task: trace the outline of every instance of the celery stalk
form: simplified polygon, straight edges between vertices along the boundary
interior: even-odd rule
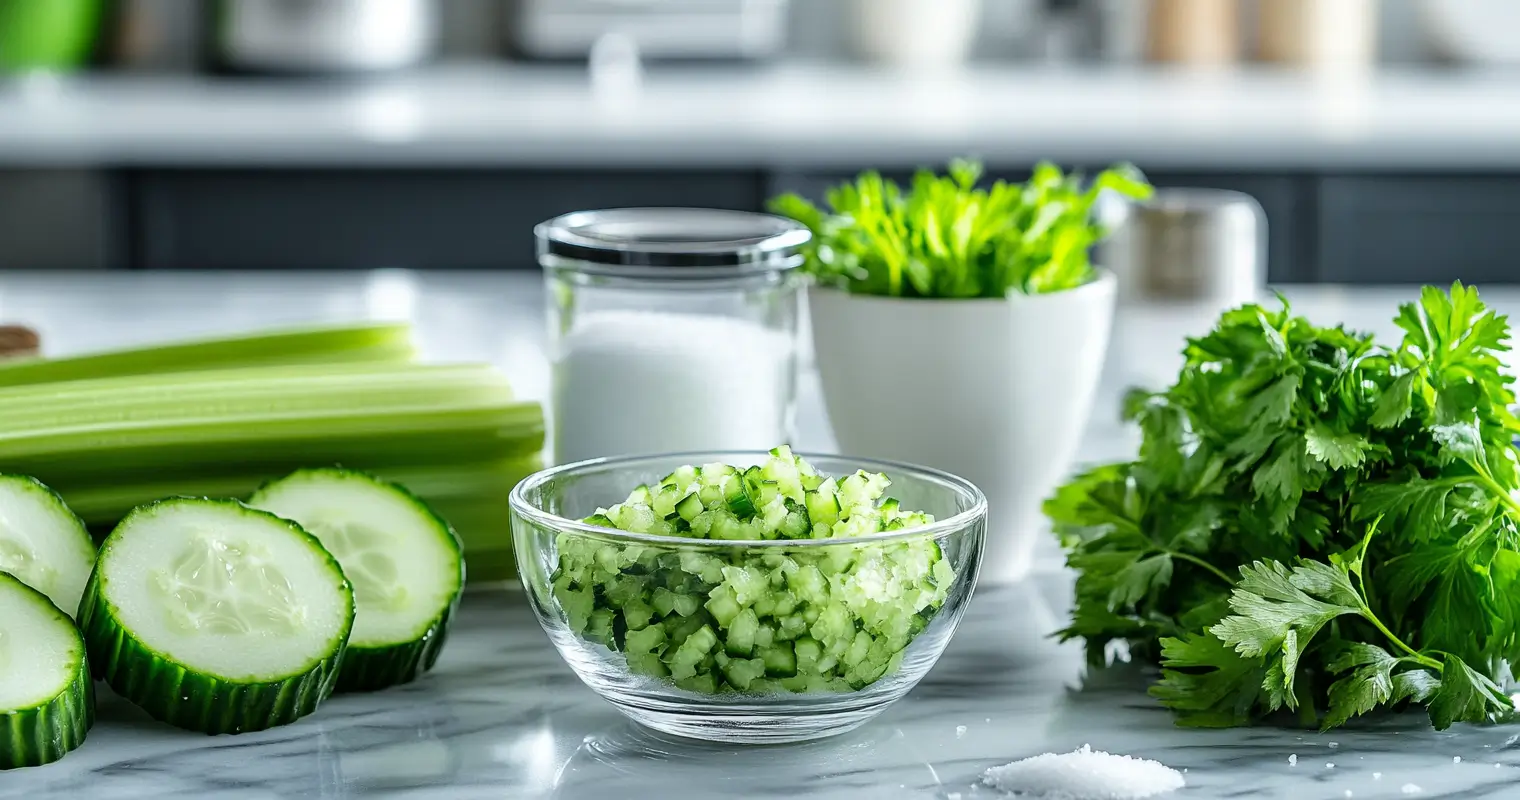
[[[0,388],[0,472],[32,475],[53,487],[93,526],[110,526],[131,507],[170,495],[246,496],[261,483],[302,467],[338,464],[371,471],[404,485],[457,521],[467,548],[489,553],[499,567],[501,550],[511,550],[505,499],[516,482],[536,469],[545,431],[541,405],[517,399],[498,369],[480,365],[420,365],[403,363],[298,365],[105,378]]]
[[[402,323],[360,323],[341,326],[295,328],[235,336],[202,339],[58,358],[29,358],[0,361],[0,388],[51,382],[254,366],[269,366],[312,363],[344,363],[357,362],[398,363],[408,361],[414,355],[410,327]]]
[[[494,367],[471,365],[431,366],[404,364],[266,368],[160,376],[103,379],[0,390],[0,470],[34,475],[51,484],[66,485],[77,475],[117,474],[122,470],[161,469],[193,474],[218,464],[286,464],[297,458],[310,462],[373,466],[440,461],[461,462],[530,455],[542,448],[543,414],[539,404],[514,399],[509,385]]]

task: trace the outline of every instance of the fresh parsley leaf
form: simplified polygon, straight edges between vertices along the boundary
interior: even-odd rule
[[[1329,707],[1320,727],[1327,730],[1343,724],[1353,717],[1361,715],[1389,702],[1393,695],[1394,679],[1391,671],[1402,662],[1379,646],[1360,642],[1353,642],[1342,646],[1328,664],[1328,670],[1337,673],[1351,672],[1333,683],[1328,691]]]
[[[1441,448],[1441,454],[1443,462],[1463,461],[1481,470],[1486,459],[1482,437],[1476,424],[1471,422],[1456,422],[1447,424],[1435,425],[1430,428],[1430,433]]]
[[[1369,420],[1370,424],[1377,428],[1393,428],[1407,420],[1412,413],[1413,389],[1416,374],[1411,372],[1399,376],[1381,395]]]
[[[1246,724],[1255,718],[1264,693],[1263,684],[1267,669],[1261,659],[1241,656],[1215,637],[1207,634],[1196,634],[1181,638],[1163,638],[1161,653],[1162,679],[1150,689],[1150,694],[1178,713],[1181,724],[1199,727],[1227,727]]]
[[[1372,448],[1371,443],[1363,436],[1353,433],[1337,433],[1322,422],[1311,427],[1305,435],[1307,452],[1318,460],[1327,464],[1333,469],[1339,470],[1357,467],[1361,465]]]
[[[1294,682],[1303,651],[1329,621],[1343,615],[1361,613],[1360,601],[1344,570],[1312,562],[1301,563],[1291,571],[1279,562],[1257,563],[1241,569],[1242,579],[1231,595],[1230,606],[1234,613],[1209,629],[1210,633],[1243,656],[1267,659],[1270,665],[1275,658],[1281,687],[1267,687],[1290,708],[1295,708]]]
[[[1444,730],[1456,722],[1482,723],[1510,716],[1515,711],[1513,703],[1492,679],[1472,668],[1462,659],[1448,655],[1442,665],[1440,686],[1430,699],[1429,712],[1433,726],[1438,730]]]
[[[1405,672],[1401,672],[1393,677],[1393,687],[1392,702],[1396,703],[1406,701],[1421,703],[1427,702],[1441,687],[1440,677],[1425,669],[1415,669]]]
[[[1079,575],[1071,635],[1085,639],[1089,653],[1121,639],[1137,657],[1161,661],[1163,676],[1151,692],[1189,725],[1245,725],[1284,708],[1329,728],[1380,708],[1410,703],[1426,705],[1436,727],[1507,717],[1514,709],[1501,689],[1520,660],[1520,454],[1513,382],[1502,369],[1510,338],[1508,320],[1484,306],[1476,291],[1459,283],[1446,292],[1428,287],[1396,313],[1403,338],[1390,346],[1339,327],[1318,327],[1289,309],[1249,305],[1223,313],[1210,333],[1187,342],[1177,381],[1165,390],[1132,394],[1125,415],[1139,424],[1142,440],[1137,460],[1090,471],[1061,489],[1047,506]]]
[[[1173,571],[1172,557],[1164,553],[1137,560],[1115,574],[1114,587],[1109,596],[1110,608],[1132,606],[1154,591],[1163,588],[1170,583]]]
[[[1359,521],[1385,517],[1395,524],[1390,526],[1401,535],[1415,541],[1430,541],[1450,529],[1447,511],[1448,500],[1463,483],[1462,479],[1449,478],[1428,480],[1416,476],[1410,479],[1368,484],[1361,488],[1351,519]]]

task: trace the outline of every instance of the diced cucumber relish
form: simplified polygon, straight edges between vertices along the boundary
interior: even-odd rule
[[[911,641],[925,629],[944,602],[956,573],[933,539],[853,544],[850,539],[932,523],[930,514],[903,510],[896,499],[882,499],[890,483],[886,475],[858,472],[840,479],[825,476],[782,446],[762,465],[744,469],[722,464],[681,467],[654,486],[637,486],[625,502],[600,510],[585,522],[626,531],[708,540],[837,540],[840,544],[802,548],[704,550],[600,541],[583,535],[560,534],[553,589],[575,633],[623,654],[633,672],[703,694],[732,691],[750,694],[858,690],[895,671]]]

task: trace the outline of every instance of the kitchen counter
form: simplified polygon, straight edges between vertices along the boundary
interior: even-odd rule
[[[236,737],[207,738],[163,727],[104,690],[96,729],[81,749],[53,766],[0,774],[0,799],[379,797],[418,798],[690,798],[727,797],[987,799],[999,795],[975,783],[985,768],[1042,752],[1092,747],[1152,758],[1185,771],[1189,787],[1177,797],[1288,797],[1295,798],[1510,797],[1520,776],[1520,725],[1433,732],[1421,715],[1384,718],[1331,734],[1272,728],[1213,731],[1181,730],[1143,692],[1144,676],[1126,668],[1084,674],[1081,650],[1046,637],[1064,619],[1070,586],[1060,572],[1046,572],[1018,586],[980,589],[946,655],[915,691],[873,723],[837,739],[795,746],[742,748],[701,745],[640,732],[580,684],[552,650],[518,591],[471,591],[438,669],[416,684],[372,695],[338,697],[295,726]],[[415,322],[423,355],[437,359],[488,359],[504,366],[526,396],[542,397],[547,389],[539,290],[532,274],[196,274],[0,275],[0,319],[38,326],[52,353],[315,319],[408,318]],[[1117,321],[1127,342],[1084,450],[1084,459],[1121,457],[1133,443],[1107,419],[1120,382],[1164,370],[1185,319],[1128,312]],[[1294,287],[1287,293],[1309,316],[1387,333],[1395,302],[1413,295],[1407,288],[1363,291]],[[813,389],[804,396],[803,447],[828,448],[828,433]],[[1520,289],[1486,292],[1485,298],[1506,312],[1520,311]]]
[[[584,688],[554,652],[518,591],[468,595],[456,632],[437,669],[419,683],[367,696],[338,696],[297,725],[261,733],[211,739],[161,726],[105,690],[96,727],[82,749],[50,767],[0,774],[0,797],[32,800],[391,797],[448,800],[516,798],[649,798],[789,797],[799,800],[893,800],[900,798],[991,800],[1000,794],[976,785],[983,770],[1021,757],[1083,746],[1153,758],[1185,772],[1189,787],[1177,798],[1263,797],[1270,798],[1404,798],[1401,787],[1412,783],[1424,790],[1418,797],[1508,798],[1520,776],[1520,725],[1433,733],[1421,716],[1406,716],[1331,734],[1267,728],[1218,731],[1181,730],[1143,692],[1144,678],[1124,668],[1083,678],[1081,652],[1043,637],[1062,620],[1065,580],[1056,577],[1011,588],[979,591],[949,651],[915,691],[872,723],[842,737],[800,745],[744,748],[700,744],[642,732]]]
[[[1298,73],[1255,70],[1216,73],[982,66],[959,73],[913,77],[849,66],[804,63],[753,67],[649,67],[641,83],[617,76],[593,82],[581,67],[530,65],[439,66],[386,79],[282,81],[178,76],[34,77],[0,83],[0,166],[501,166],[721,166],[749,168],[858,165],[915,166],[969,151],[997,163],[1019,164],[1045,158],[1071,163],[1128,159],[1155,169],[1492,169],[1520,167],[1520,86],[1505,72],[1411,70],[1382,72],[1372,79],[1318,79]]]

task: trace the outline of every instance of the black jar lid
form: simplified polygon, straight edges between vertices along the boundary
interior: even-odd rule
[[[626,208],[575,212],[551,219],[535,227],[539,260],[546,268],[571,270],[602,275],[659,279],[714,279],[794,269],[803,263],[802,248],[811,240],[811,232],[798,222],[774,215],[734,210],[691,208]]]

